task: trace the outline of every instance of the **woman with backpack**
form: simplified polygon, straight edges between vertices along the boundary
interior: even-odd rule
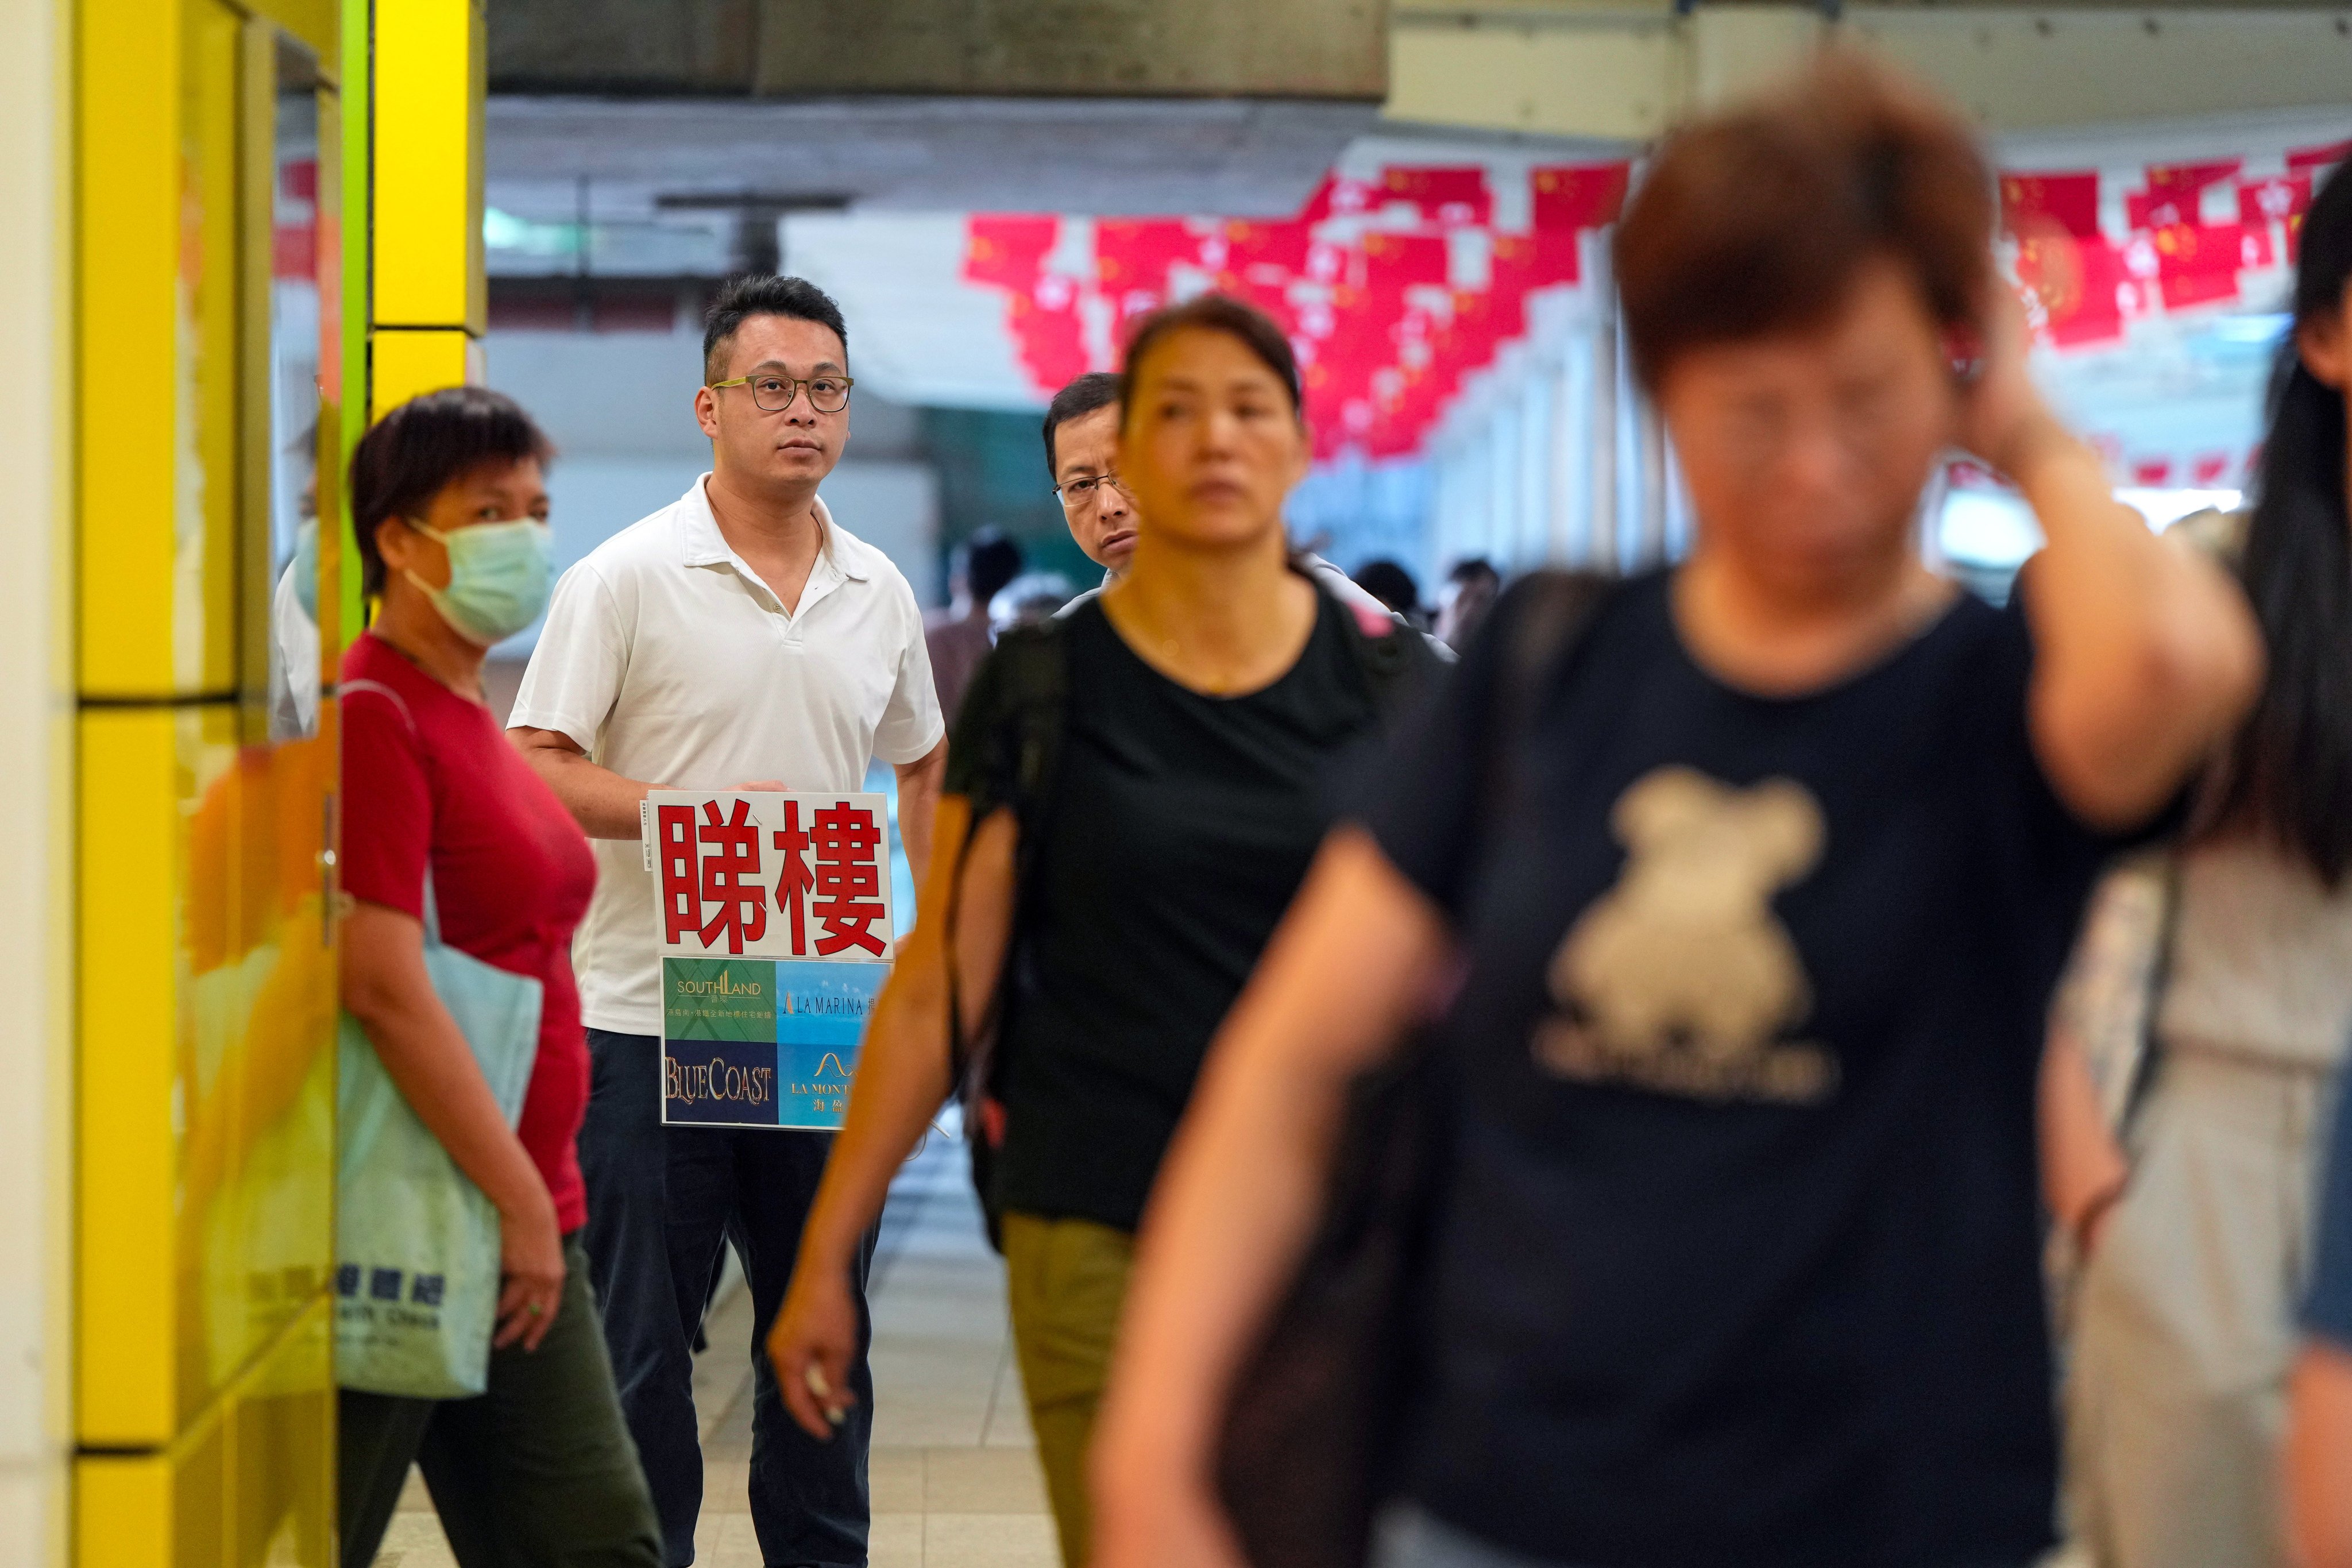
[[[2352,509],[2347,509],[2347,385],[2352,368],[2352,179],[2340,169],[2324,182],[2303,222],[2293,330],[2281,349],[2252,514],[2207,520],[2221,553],[2235,562],[2268,645],[2268,672],[2252,712],[2203,779],[2168,877],[2172,906],[2150,999],[2152,1070],[2130,1123],[2128,1161],[2086,1092],[2052,1097],[2076,1113],[2053,1124],[2052,1172],[2107,1171],[2104,1183],[2077,1177],[2053,1203],[2086,1256],[2077,1282],[2068,1384],[2069,1498],[2074,1527],[2099,1568],[2264,1568],[2292,1562],[2278,1467],[2332,1080],[2352,1037]]]
[[[1336,832],[1216,1045],[1152,1203],[1095,1454],[1097,1568],[1216,1568],[1243,1555],[1234,1519],[1279,1517],[1285,1480],[1357,1433],[1306,1431],[1290,1465],[1221,1472],[1224,1425],[1300,1369],[1255,1355],[1309,1242],[1351,1085],[1427,1017],[1439,1120],[1428,1265],[1412,1281],[1402,1357],[1350,1365],[1358,1385],[1414,1371],[1373,1458],[1387,1496],[1372,1553],[1384,1567],[2023,1568],[2049,1545],[2056,1481],[2036,1193],[2035,1090],[2044,1007],[2090,880],[2112,840],[2147,829],[2255,691],[2261,646],[2242,598],[2217,568],[2157,541],[2029,381],[2022,313],[1992,274],[1990,177],[1966,128],[1881,69],[1834,54],[1770,100],[1690,124],[1662,144],[1614,238],[1626,342],[1678,451],[1697,524],[1686,561],[1613,590],[1530,680],[1519,680],[1530,593],[1498,602],[1441,702],[1402,736],[1357,819]],[[1917,510],[1930,475],[1957,446],[2014,479],[2049,539],[2011,614],[1976,602],[1922,563]]]
[[[890,1179],[953,1088],[961,1065],[950,1042],[993,1033],[994,1053],[973,1137],[992,1146],[989,1207],[1001,1220],[1015,1343],[1066,1563],[1088,1560],[1084,1458],[1123,1299],[1133,1232],[1211,1037],[1291,899],[1336,808],[1331,773],[1436,656],[1391,618],[1347,609],[1291,560],[1280,506],[1310,461],[1297,367],[1283,331],[1246,305],[1209,295],[1149,318],[1131,341],[1123,378],[1116,479],[1140,516],[1132,564],[1118,582],[1055,622],[1006,634],[976,675],[954,733],[933,867],[916,926],[870,1021],[845,1125],[832,1154],[770,1346],[785,1396],[803,1427],[823,1435],[860,1330],[845,1282],[851,1252],[881,1210]]]

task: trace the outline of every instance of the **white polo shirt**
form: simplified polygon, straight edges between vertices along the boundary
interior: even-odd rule
[[[838,527],[820,500],[814,508],[826,537],[795,611],[790,612],[720,535],[708,502],[705,474],[678,501],[617,533],[561,577],[509,722],[565,734],[599,764],[625,777],[675,787],[725,788],[751,780],[779,780],[790,790],[859,789],[872,758],[900,765],[927,756],[944,734],[918,605],[907,581],[886,556]],[[572,951],[585,1024],[606,1030],[653,1036],[662,1029],[653,884],[636,841],[595,840],[598,887]]]

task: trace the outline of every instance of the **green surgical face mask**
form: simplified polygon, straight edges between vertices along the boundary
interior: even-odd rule
[[[408,526],[445,545],[452,572],[447,588],[434,588],[410,569],[404,574],[425,595],[453,630],[470,642],[488,647],[526,628],[545,611],[554,576],[551,531],[546,524],[527,519],[481,523],[445,531],[411,520]]]

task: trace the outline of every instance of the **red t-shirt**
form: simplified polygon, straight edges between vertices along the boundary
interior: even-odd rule
[[[572,937],[594,891],[595,866],[587,840],[556,797],[509,743],[487,708],[452,693],[372,633],[359,637],[342,659],[342,885],[351,897],[422,918],[425,872],[429,854],[444,942],[498,968],[541,980],[544,991],[539,1050],[517,1131],[554,1200],[561,1230],[568,1234],[584,1225],[587,1205],[575,1147],[589,1093],[589,1063],[570,954]]]

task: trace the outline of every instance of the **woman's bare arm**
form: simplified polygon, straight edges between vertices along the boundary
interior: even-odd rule
[[[2062,1026],[2053,1026],[2045,1047],[2039,1094],[2039,1120],[2044,1198],[2049,1210],[2085,1255],[2095,1244],[2106,1216],[2128,1183],[2129,1168],[2126,1154],[2108,1128],[2096,1087],[2077,1039]]]
[[[2072,809],[2095,826],[2136,827],[2161,808],[2197,764],[2241,721],[2259,689],[2264,660],[2261,634],[2243,595],[2209,558],[2154,536],[2137,513],[2113,500],[2101,460],[2087,446],[2044,433],[2016,474],[2049,538],[2022,588],[2037,646],[2032,715],[2035,748],[2053,783]]]
[[[952,1089],[948,1029],[947,906],[970,823],[971,802],[960,795],[940,798],[932,841],[937,850],[919,900],[919,916],[868,1022],[842,1131],[836,1137],[803,1231],[793,1279],[768,1341],[787,1406],[803,1427],[822,1437],[845,1397],[847,1363],[856,1352],[857,1322],[847,1289],[848,1268],[861,1237],[881,1212],[892,1179]],[[955,928],[957,972],[967,1031],[979,1026],[993,996],[1011,931],[1014,895],[1017,827],[1011,809],[998,809],[980,825],[965,861]]]
[[[1165,1563],[1201,1568],[1234,1558],[1209,1488],[1213,1440],[1237,1363],[1310,1236],[1350,1080],[1389,1054],[1429,1009],[1449,964],[1452,946],[1437,911],[1359,828],[1334,833],[1213,1046],[1150,1199],[1093,1458],[1097,1565],[1123,1568]]]
[[[2036,647],[2030,716],[2035,752],[2062,800],[2088,825],[2117,829],[2139,826],[2164,806],[2191,771],[2243,717],[2259,689],[2265,658],[2261,633],[2242,593],[2208,557],[2158,539],[2137,512],[2116,500],[2102,459],[2052,415],[2029,377],[2023,307],[2008,289],[1995,289],[1988,319],[1985,370],[1965,405],[1963,439],[2022,489],[2048,541],[2020,582]]]
[[[534,1350],[554,1320],[565,1271],[555,1207],[543,1180],[499,1107],[467,1041],[435,990],[425,963],[422,923],[403,911],[361,900],[343,922],[341,988],[343,1005],[362,1024],[395,1087],[461,1171],[488,1195],[499,1213],[506,1285],[499,1306],[499,1345],[520,1341]]]
[[[2305,1346],[2291,1378],[2291,1416],[2284,1458],[2293,1537],[2302,1568],[2352,1568],[2352,1349],[2315,1338]]]

